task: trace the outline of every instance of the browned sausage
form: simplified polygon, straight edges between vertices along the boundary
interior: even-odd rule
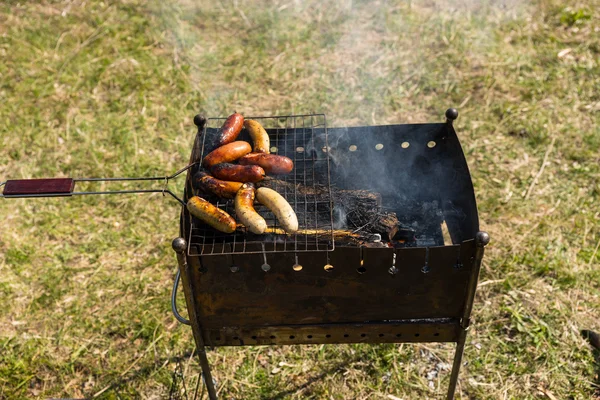
[[[215,139],[215,147],[219,147],[232,142],[236,140],[240,133],[243,127],[244,123],[244,118],[241,114],[235,113],[226,119]]]
[[[264,169],[257,165],[238,165],[227,163],[221,163],[212,167],[211,171],[215,177],[228,181],[243,182],[258,182],[263,180],[265,176],[265,172]]]
[[[255,197],[255,189],[253,183],[245,183],[240,190],[236,194],[234,203],[237,217],[241,223],[245,225],[251,233],[262,234],[267,227],[266,221],[255,210],[253,205]]]
[[[210,153],[204,158],[203,162],[203,166],[209,168],[215,165],[220,163],[224,163],[234,161],[242,157],[247,154],[251,152],[251,147],[249,143],[244,141],[234,141],[234,142],[224,145],[216,149]]]
[[[204,199],[197,196],[194,196],[188,200],[187,207],[190,213],[221,232],[230,233],[234,232],[237,226],[235,220],[227,213]]]
[[[287,157],[273,154],[255,153],[250,153],[239,159],[239,164],[244,165],[258,165],[262,167],[267,174],[286,174],[292,171],[294,165],[292,160]]]
[[[204,191],[212,193],[219,197],[229,199],[234,198],[237,192],[242,186],[242,182],[235,182],[220,180],[203,171],[200,171],[194,175],[193,182],[193,186]]]

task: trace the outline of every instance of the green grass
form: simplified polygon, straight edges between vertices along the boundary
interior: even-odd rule
[[[219,117],[236,111],[251,115],[326,112],[330,126],[440,121],[446,108],[456,106],[461,113],[456,125],[474,179],[482,227],[491,234],[480,281],[457,397],[464,399],[587,399],[600,397],[598,356],[579,335],[579,329],[600,329],[600,2],[585,0],[567,5],[551,0],[524,2],[356,2],[150,1],[60,1],[20,2],[9,0],[0,5],[0,180],[60,176],[132,176],[170,173],[187,164],[194,132],[192,117],[200,111]],[[174,388],[181,391],[178,367],[189,377],[199,368],[185,356],[194,348],[190,330],[173,322],[168,299],[176,262],[169,243],[178,233],[178,206],[169,199],[154,195],[0,201],[0,398],[90,397],[102,391],[98,398],[166,398]],[[222,348],[209,353],[223,398],[388,398],[441,398],[448,382],[452,345],[407,345]],[[427,372],[440,368],[439,376],[428,382]]]

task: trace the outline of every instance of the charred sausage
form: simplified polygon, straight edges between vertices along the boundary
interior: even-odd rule
[[[248,132],[254,144],[253,151],[257,153],[264,153],[268,154],[270,151],[270,139],[267,133],[260,123],[254,120],[244,120],[244,127]]]
[[[259,202],[271,210],[275,215],[280,224],[287,233],[295,233],[298,229],[298,220],[296,214],[285,198],[275,191],[265,187],[261,187],[256,190],[256,197]]]
[[[258,182],[263,180],[265,176],[265,172],[264,169],[257,165],[238,165],[227,163],[220,163],[212,167],[211,171],[215,177],[223,180],[241,182]]]
[[[241,182],[226,181],[218,179],[203,171],[198,171],[194,176],[193,181],[194,187],[203,191],[212,193],[222,198],[230,199],[234,198],[237,192],[242,186]]]
[[[235,231],[237,225],[234,219],[229,214],[215,206],[209,202],[197,196],[194,196],[187,201],[187,208],[190,213],[217,230],[226,233],[231,233]]]
[[[216,149],[210,153],[204,158],[203,162],[203,166],[209,168],[217,164],[221,163],[225,163],[237,160],[247,154],[251,152],[251,147],[249,143],[244,141],[234,141],[234,142],[224,145]]]
[[[255,211],[253,204],[255,197],[255,189],[253,183],[245,183],[240,190],[236,194],[234,203],[237,217],[241,223],[247,227],[250,232],[257,234],[263,234],[267,227],[266,221]]]
[[[219,147],[232,142],[236,140],[240,133],[244,125],[244,117],[238,113],[234,113],[226,119],[215,139],[215,147]]]
[[[267,174],[286,174],[292,171],[294,165],[292,160],[287,157],[273,154],[255,153],[250,153],[240,158],[238,162],[242,165],[258,165],[262,167]]]

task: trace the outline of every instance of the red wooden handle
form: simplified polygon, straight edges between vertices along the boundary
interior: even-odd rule
[[[51,179],[36,179],[14,180],[7,180],[3,191],[4,196],[38,195],[70,195],[74,188],[74,182],[72,178],[55,178]]]

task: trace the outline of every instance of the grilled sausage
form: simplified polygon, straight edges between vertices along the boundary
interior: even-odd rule
[[[265,187],[261,187],[256,190],[256,197],[259,202],[271,210],[275,215],[283,229],[289,233],[295,233],[298,229],[298,220],[294,211],[290,205],[285,199],[285,198],[275,191]]]
[[[244,125],[244,118],[241,114],[235,113],[226,119],[215,139],[215,147],[219,147],[232,142],[236,140],[240,133]]]
[[[194,196],[188,200],[187,207],[188,211],[193,215],[217,230],[226,233],[231,233],[235,231],[237,225],[234,219],[229,214],[215,206],[209,202],[197,196]]]
[[[244,127],[248,132],[254,144],[253,151],[257,153],[264,153],[268,154],[270,151],[270,139],[267,133],[260,123],[254,120],[244,120]]]
[[[264,169],[256,165],[238,165],[227,163],[220,163],[212,167],[211,171],[215,177],[228,181],[245,182],[258,182],[264,179],[265,175]]]
[[[263,234],[267,227],[266,221],[255,211],[253,204],[255,197],[255,189],[253,183],[245,183],[240,190],[236,194],[234,203],[236,212],[236,215],[242,224],[246,226],[250,232],[257,234]]]
[[[242,186],[241,182],[226,181],[218,179],[203,171],[199,171],[195,174],[192,182],[195,188],[203,190],[203,191],[212,193],[222,198],[230,199],[234,198],[237,192]]]
[[[286,174],[292,171],[294,165],[292,160],[287,157],[273,154],[255,153],[249,153],[239,159],[239,164],[244,165],[259,165],[264,169],[267,174]]]
[[[234,141],[234,142],[224,145],[216,149],[210,153],[204,158],[203,163],[204,167],[209,168],[215,165],[220,163],[224,163],[234,161],[242,157],[247,154],[251,152],[251,147],[249,143],[244,141]]]

